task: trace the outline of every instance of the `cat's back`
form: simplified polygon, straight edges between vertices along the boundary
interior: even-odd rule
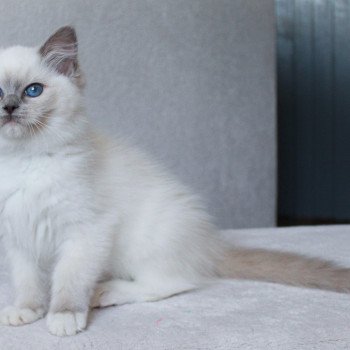
[[[106,197],[111,198],[112,206],[116,208],[119,214],[126,216],[135,222],[141,220],[153,221],[160,220],[166,221],[175,219],[180,221],[203,222],[211,222],[211,219],[207,213],[202,199],[167,170],[148,154],[123,139],[118,139],[112,140],[99,136],[96,144],[100,151],[103,166],[100,170],[101,187],[103,192],[107,193]]]
[[[175,176],[164,167],[152,156],[139,147],[133,145],[130,141],[123,138],[119,138],[111,139],[102,135],[97,135],[95,144],[100,154],[100,162],[102,166],[100,171],[107,183],[111,185],[114,191],[118,192],[119,196],[126,195],[130,198],[134,196],[140,196],[140,198],[148,198],[152,193],[152,196],[161,195],[183,194],[185,191],[189,196],[192,192],[185,187]]]

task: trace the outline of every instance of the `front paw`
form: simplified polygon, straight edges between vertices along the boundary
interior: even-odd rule
[[[4,308],[4,309],[0,311],[0,323],[4,325],[18,326],[26,324],[31,323],[43,317],[44,313],[44,309],[42,308],[33,309],[27,308],[22,308],[13,306],[9,306]]]
[[[58,336],[69,336],[74,335],[79,332],[86,328],[87,320],[87,312],[78,312],[64,311],[66,312],[48,313],[47,318],[47,326],[51,334]]]

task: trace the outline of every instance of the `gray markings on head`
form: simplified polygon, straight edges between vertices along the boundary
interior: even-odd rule
[[[18,108],[21,102],[20,98],[15,94],[8,94],[2,99],[2,103],[4,107],[9,106],[7,107],[12,107],[13,109]]]
[[[19,97],[17,98],[21,98],[22,96],[24,87],[19,80],[9,77],[5,79],[1,87],[4,93],[4,97],[6,97],[8,95],[15,95]]]

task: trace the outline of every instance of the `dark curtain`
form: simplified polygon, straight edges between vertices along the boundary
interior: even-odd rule
[[[331,223],[350,222],[350,0],[276,0],[277,32],[278,109],[279,155],[278,216],[280,225]]]

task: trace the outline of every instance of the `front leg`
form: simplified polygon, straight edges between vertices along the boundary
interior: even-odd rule
[[[86,328],[90,299],[97,280],[99,277],[106,254],[103,248],[105,246],[99,242],[94,242],[91,238],[79,234],[65,243],[62,248],[61,255],[53,272],[53,276],[50,307],[47,317],[47,325],[50,333],[59,336],[73,335]],[[86,236],[90,233],[86,231]]]
[[[13,305],[5,307],[0,313],[0,324],[16,326],[31,323],[43,317],[45,310],[46,301],[45,290],[40,278],[40,272],[38,267],[33,260],[28,257],[22,252],[16,248],[9,248],[9,252],[8,257],[11,265],[13,285],[15,292],[15,300]]]

